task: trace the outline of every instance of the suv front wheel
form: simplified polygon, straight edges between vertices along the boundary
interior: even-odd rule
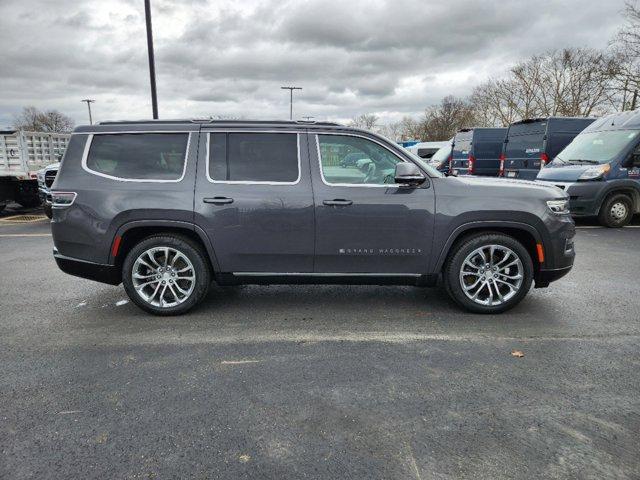
[[[185,313],[199,303],[207,292],[212,279],[205,255],[197,244],[181,236],[173,235],[157,235],[142,240],[129,251],[123,263],[122,278],[125,290],[131,300],[142,309],[156,315],[177,315]]]
[[[448,258],[444,271],[444,282],[446,290],[455,302],[469,311],[477,313],[499,313],[514,307],[525,297],[531,286],[533,278],[533,266],[531,258],[526,248],[514,238],[500,233],[481,233],[465,239],[455,247],[454,253]]]

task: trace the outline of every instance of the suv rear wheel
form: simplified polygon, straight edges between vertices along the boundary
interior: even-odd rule
[[[481,233],[462,240],[455,248],[454,253],[448,258],[444,272],[444,284],[448,293],[457,304],[474,313],[500,313],[513,307],[521,301],[530,289],[533,278],[533,266],[531,257],[525,247],[513,237],[498,233]]]
[[[175,235],[157,235],[142,240],[129,251],[123,263],[122,278],[125,290],[131,300],[142,309],[156,315],[177,315],[185,313],[199,303],[207,292],[212,279],[205,255],[198,245],[184,237]]]
[[[621,194],[613,194],[604,201],[601,207],[598,217],[599,223],[604,226],[611,228],[617,228],[625,226],[630,222],[633,215],[633,205],[631,200],[627,195]]]

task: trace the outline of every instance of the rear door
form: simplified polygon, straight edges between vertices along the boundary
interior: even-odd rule
[[[544,151],[544,140],[546,125],[546,121],[533,121],[535,122],[518,123],[510,126],[509,133],[505,147],[505,161],[504,168],[506,177],[514,177],[528,179],[535,179],[541,167],[541,155]]]
[[[349,273],[377,275],[407,275],[427,273],[433,233],[434,213],[434,191],[428,180],[423,186],[416,188],[403,187],[394,183],[395,164],[407,160],[402,158],[391,148],[375,138],[360,134],[326,132],[309,135],[311,164],[316,215],[316,245],[315,270],[316,274]],[[364,157],[356,166],[346,168],[341,166],[343,157],[353,152],[362,152]]]
[[[218,130],[204,128],[201,137],[194,210],[196,223],[204,228],[212,243],[220,271],[224,273],[241,272],[283,273],[292,272],[313,272],[314,232],[313,198],[309,173],[307,138],[304,130],[242,130],[236,129]]]
[[[475,129],[471,152],[475,160],[475,174],[482,176],[497,176],[499,171],[500,156],[502,152],[506,129]]]
[[[453,145],[451,165],[451,169],[454,174],[467,174],[469,156],[471,152],[473,134],[472,130],[458,132],[454,138]]]

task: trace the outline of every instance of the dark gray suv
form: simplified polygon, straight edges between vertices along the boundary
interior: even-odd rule
[[[496,313],[515,306],[527,293],[533,283],[542,288],[570,271],[574,259],[573,238],[576,229],[567,209],[568,195],[556,187],[503,179],[446,177],[383,136],[330,123],[235,121],[144,121],[140,122],[110,122],[75,128],[53,188],[53,230],[55,262],[67,273],[115,285],[121,282],[132,301],[148,312],[167,316],[186,312],[203,299],[212,280],[222,285],[287,283],[388,284],[434,286],[441,277],[448,293],[459,305],[473,312]]]

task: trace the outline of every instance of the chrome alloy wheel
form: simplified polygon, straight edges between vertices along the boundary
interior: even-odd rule
[[[132,282],[136,292],[144,301],[154,306],[164,308],[173,307],[182,303],[188,299],[194,290],[196,283],[195,271],[192,262],[182,253],[174,248],[168,247],[153,247],[144,252],[135,260],[132,270]]]
[[[627,215],[627,209],[626,205],[622,202],[617,202],[612,205],[610,210],[611,214],[616,220],[620,220],[624,219]]]
[[[459,278],[464,293],[472,301],[481,305],[491,306],[500,305],[508,301],[520,291],[524,277],[524,270],[522,262],[514,251],[502,245],[485,245],[471,252],[466,258],[461,266]]]

